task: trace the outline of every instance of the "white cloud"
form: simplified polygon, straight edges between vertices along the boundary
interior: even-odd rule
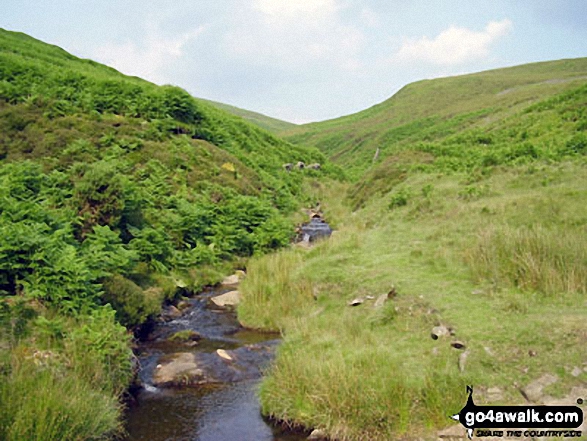
[[[242,13],[247,15],[243,18],[223,36],[223,52],[248,64],[252,62],[257,66],[271,66],[289,71],[304,69],[306,73],[314,69],[326,69],[333,68],[347,70],[359,69],[360,64],[357,57],[364,44],[364,36],[360,29],[344,24],[339,14],[342,8],[339,4],[340,0],[298,0],[294,1],[274,0],[254,0],[252,7],[242,9]]]
[[[309,17],[319,18],[329,16],[335,13],[337,9],[336,0],[254,0],[254,8],[274,19],[284,19],[297,18],[302,15]]]
[[[146,25],[145,34],[142,39],[142,43],[127,42],[122,44],[108,43],[97,48],[94,53],[94,57],[98,60],[117,69],[125,74],[137,76],[159,84],[169,82],[165,75],[164,70],[171,62],[180,58],[184,52],[184,46],[205,31],[203,26],[171,38],[163,36],[157,24],[150,20]]]
[[[368,7],[364,7],[361,11],[360,16],[362,22],[367,26],[373,28],[379,27],[381,25],[381,21],[379,17],[372,9]]]
[[[419,39],[406,39],[394,57],[394,61],[402,61],[406,62],[421,61],[443,66],[456,65],[469,61],[482,59],[488,56],[491,45],[499,39],[509,33],[512,28],[512,23],[508,18],[501,21],[493,21],[488,24],[483,31],[474,31],[469,29],[452,26],[442,32],[432,40],[425,36]]]

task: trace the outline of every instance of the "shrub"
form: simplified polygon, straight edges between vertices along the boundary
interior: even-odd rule
[[[134,326],[143,322],[150,316],[158,312],[160,303],[164,299],[159,299],[147,296],[143,290],[132,281],[118,274],[106,279],[103,283],[104,292],[102,296],[103,301],[110,304],[116,312],[116,317],[119,322],[128,327]]]
[[[409,189],[403,188],[393,194],[390,201],[389,208],[392,209],[407,205],[411,195]]]

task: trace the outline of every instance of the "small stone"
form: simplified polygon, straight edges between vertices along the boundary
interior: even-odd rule
[[[388,295],[386,294],[381,294],[376,300],[374,304],[375,309],[376,308],[379,308],[383,306],[386,302],[388,299]]]
[[[172,305],[170,305],[164,309],[162,313],[162,317],[166,319],[172,319],[180,317],[182,314],[180,310],[176,307]]]
[[[177,307],[180,311],[182,311],[192,306],[190,302],[185,300],[180,300],[182,301],[178,302]]]
[[[466,430],[460,423],[455,425],[451,426],[438,432],[438,438],[444,440],[458,440],[466,438]]]
[[[442,337],[445,337],[450,335],[450,329],[443,325],[439,325],[441,326],[436,326],[432,329],[431,334],[431,339],[436,340]]]
[[[310,434],[307,439],[310,440],[315,441],[319,441],[326,440],[327,438],[326,432],[320,429],[314,429]]]
[[[364,298],[367,300],[374,300],[375,298],[375,297],[371,295],[368,295]]]
[[[452,342],[451,343],[451,347],[461,350],[466,348],[466,346],[462,341],[456,340]]]
[[[575,366],[572,371],[571,374],[571,375],[575,377],[579,377],[583,372],[584,371],[580,368]]]
[[[240,278],[238,274],[235,274],[225,277],[221,283],[223,285],[236,285],[240,282]]]
[[[520,390],[525,399],[530,402],[538,402],[542,399],[543,395],[543,389],[557,382],[559,378],[554,375],[550,374],[546,374],[538,379],[532,382],[524,388]]]
[[[216,353],[222,358],[228,360],[232,361],[233,359],[227,352],[226,350],[222,349],[217,349]]]
[[[503,399],[503,392],[500,388],[496,387],[492,387],[487,390],[487,399],[491,402],[499,401]]]
[[[363,304],[365,300],[364,298],[360,297],[361,298],[356,298],[347,303],[348,306],[357,306]]]

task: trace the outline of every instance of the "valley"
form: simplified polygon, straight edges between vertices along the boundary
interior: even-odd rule
[[[160,430],[159,438],[232,439],[234,431],[214,437],[213,428],[241,422],[231,399],[248,412],[242,419],[264,439],[303,439],[311,433],[334,440],[434,440],[451,436],[464,439],[465,430],[449,418],[466,403],[466,385],[473,385],[477,404],[548,404],[587,396],[587,58],[537,63],[409,84],[387,100],[362,112],[328,121],[295,125],[229,106],[197,99],[176,86],[159,86],[74,55],[23,34],[0,30],[0,408],[0,438],[13,441],[28,439],[66,440],[123,438],[146,439],[157,420],[188,412]],[[228,386],[199,396],[200,390],[173,386],[161,395],[152,390],[153,360],[180,351],[206,360],[219,350],[223,360],[280,336],[270,363],[261,355],[252,378],[226,375]],[[238,287],[240,304],[218,313],[231,319],[225,330],[207,335],[206,326],[223,316],[202,306],[227,274],[247,272]],[[327,239],[295,243],[296,229],[318,211],[333,231]],[[194,331],[204,338],[165,344],[143,337],[168,332]],[[142,398],[128,421],[123,420],[133,387]],[[183,304],[187,315],[162,319]],[[275,426],[297,429],[297,434],[275,431]],[[302,162],[319,168],[283,167]]]

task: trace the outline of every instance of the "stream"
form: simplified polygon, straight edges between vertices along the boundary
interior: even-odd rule
[[[234,311],[211,305],[209,298],[231,290],[224,288],[212,288],[188,300],[180,314],[166,322],[159,322],[139,345],[135,352],[140,362],[139,376],[143,387],[136,395],[127,412],[126,441],[279,441],[304,441],[307,435],[296,433],[287,433],[265,421],[261,415],[257,392],[262,370],[270,363],[279,340],[279,335],[262,333],[244,329],[239,325]],[[197,364],[205,373],[186,386],[175,384],[171,386],[155,381],[170,360],[179,355],[197,360]],[[179,331],[195,331],[198,341],[194,339],[174,340],[168,339]]]

